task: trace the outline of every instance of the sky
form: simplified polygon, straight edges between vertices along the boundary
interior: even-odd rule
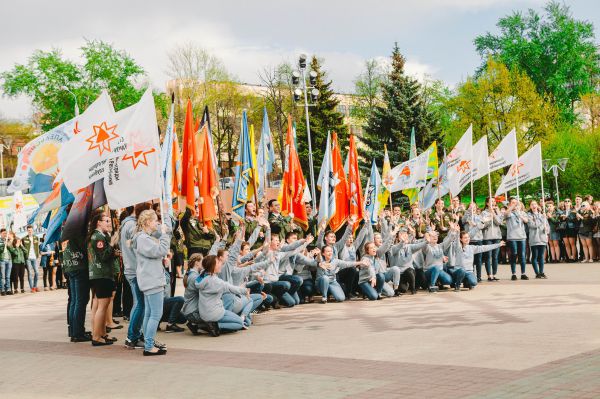
[[[404,1],[382,0],[359,1],[353,0],[309,0],[299,1],[277,0],[233,1],[173,0],[169,1],[137,0],[92,2],[59,0],[21,0],[2,3],[3,20],[0,26],[0,71],[10,70],[15,64],[25,63],[34,50],[59,48],[67,58],[80,62],[80,48],[86,39],[100,39],[128,52],[146,71],[148,80],[155,89],[164,90],[167,74],[168,52],[176,46],[190,42],[204,48],[222,60],[226,68],[242,82],[260,84],[259,71],[266,66],[274,66],[283,61],[295,63],[300,53],[315,54],[324,60],[324,67],[338,92],[352,92],[354,79],[363,71],[365,59],[389,57],[395,41],[407,60],[406,71],[421,79],[425,76],[442,80],[452,87],[464,80],[482,63],[473,44],[474,38],[489,31],[496,34],[498,19],[517,10],[525,12],[530,8],[540,12],[546,2],[542,0],[435,0]],[[32,114],[30,99],[26,97],[11,99],[1,96],[0,101],[0,118],[27,120]],[[592,22],[599,39],[600,9],[594,0],[566,0],[575,18]]]

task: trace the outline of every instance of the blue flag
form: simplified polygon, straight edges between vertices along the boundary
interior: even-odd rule
[[[44,241],[44,246],[46,247],[60,240],[62,227],[63,223],[67,217],[67,209],[68,205],[64,205],[56,211],[56,212],[51,218],[48,225]]]
[[[172,195],[172,149],[173,141],[174,119],[174,103],[172,103],[165,135],[161,149],[160,160],[161,175],[163,187],[161,200],[168,208],[163,210],[170,216],[173,216]]]
[[[381,178],[374,159],[373,159],[370,178],[367,182],[365,189],[364,199],[365,203],[365,207],[366,211],[370,214],[370,218],[371,224],[376,224],[378,220],[379,204],[379,192],[381,188]]]
[[[245,217],[245,205],[247,202],[248,188],[251,178],[251,171],[254,166],[253,164],[246,110],[244,110],[242,117],[242,127],[239,142],[238,151],[238,155],[236,164],[234,189],[232,197],[232,207],[233,211],[243,218]]]
[[[267,175],[273,171],[273,166],[275,158],[274,147],[272,139],[266,107],[265,106],[263,116],[263,121],[260,140],[259,143],[257,155],[258,183],[258,198],[260,199],[264,198],[265,190],[267,186]]]

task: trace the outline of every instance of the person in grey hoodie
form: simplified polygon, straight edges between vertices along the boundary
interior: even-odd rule
[[[503,223],[502,216],[493,197],[486,197],[485,208],[481,213],[481,220],[483,224],[483,245],[487,245],[500,243],[502,236],[502,232],[500,226]],[[487,281],[500,281],[496,276],[498,268],[498,258],[500,250],[501,249],[497,248],[483,254],[482,253],[487,275]]]
[[[140,342],[142,338],[142,324],[144,316],[144,297],[142,292],[138,286],[136,274],[137,263],[135,254],[131,246],[131,242],[136,230],[137,218],[142,211],[151,209],[151,204],[147,203],[140,203],[135,206],[133,214],[126,217],[121,224],[119,232],[119,246],[122,252],[122,257],[124,268],[124,274],[130,287],[133,299],[133,303],[130,314],[130,320],[125,345],[129,348],[143,348],[143,344]]]
[[[416,294],[416,274],[413,262],[413,254],[421,251],[428,243],[426,238],[410,241],[407,228],[401,228],[397,235],[398,242],[390,248],[389,255],[390,261],[390,265],[398,267],[401,274],[400,281],[399,292],[404,293],[410,291],[412,295]]]
[[[200,318],[206,322],[217,322],[220,330],[227,330],[234,331],[246,328],[243,317],[225,309],[222,298],[223,294],[228,293],[239,295],[244,295],[249,298],[250,290],[244,287],[238,287],[224,281],[218,277],[224,262],[219,260],[217,256],[209,255],[203,259],[202,264],[203,271],[194,281],[188,283],[194,285],[198,290],[199,299],[198,302],[198,313]]]
[[[154,338],[162,316],[165,282],[163,260],[169,252],[170,244],[170,230],[165,224],[161,226],[161,235],[159,240],[152,236],[158,229],[158,216],[153,210],[145,210],[138,216],[137,231],[132,240],[132,247],[135,253],[137,266],[136,271],[136,276],[139,289],[144,293],[144,319],[142,324],[144,335],[144,356],[162,355],[166,354],[166,347],[155,342]]]
[[[460,285],[464,282],[465,286],[470,289],[474,288],[477,284],[478,280],[474,274],[474,259],[477,254],[496,249],[505,244],[501,241],[500,243],[485,245],[470,245],[471,237],[472,233],[464,231],[460,232],[460,241],[456,235],[452,244],[452,246],[457,255],[456,259],[457,261],[455,266],[456,272],[453,274],[456,292],[460,290]]]
[[[477,246],[482,245],[484,225],[481,218],[480,211],[475,202],[471,202],[467,211],[462,218],[464,228],[470,235],[470,245]],[[481,282],[481,275],[483,258],[481,252],[476,252],[474,256],[474,264],[477,275],[477,282]]]
[[[511,251],[510,259],[512,276],[511,280],[517,280],[516,271],[516,259],[518,254],[521,267],[521,280],[529,280],[525,273],[526,265],[525,246],[526,248],[526,237],[525,224],[529,222],[526,213],[521,210],[521,203],[515,198],[511,198],[505,217],[507,232],[507,238]]]
[[[545,213],[541,212],[540,207],[536,201],[530,201],[530,211],[528,214],[529,243],[531,251],[531,262],[535,272],[537,279],[547,278],[544,272],[544,263],[546,248],[548,242],[549,226]]]

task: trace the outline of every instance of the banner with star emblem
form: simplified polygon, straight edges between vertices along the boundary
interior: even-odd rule
[[[64,183],[69,191],[73,193],[82,188],[87,186],[103,177],[103,162],[118,153],[122,153],[125,147],[121,123],[116,121],[116,115],[130,115],[134,106],[115,114],[111,99],[104,90],[97,100],[84,112],[75,119],[72,138],[63,144],[58,153],[58,164]]]
[[[454,196],[458,195],[463,188],[470,182],[473,168],[472,155],[473,157],[472,132],[472,125],[468,128],[459,141],[447,156],[447,173],[451,195]]]
[[[515,129],[512,129],[501,141],[489,157],[489,172],[492,172],[515,163],[517,159],[517,138]]]
[[[125,153],[121,156],[107,160],[106,165],[106,176],[104,180],[104,187],[108,203],[111,208],[116,209],[134,205],[138,203],[161,198],[162,182],[160,171],[160,151],[159,136],[154,101],[151,91],[147,90],[135,107],[135,111],[127,122],[126,127],[123,131],[128,142]]]
[[[507,174],[503,177],[502,181],[495,194],[497,196],[515,188],[519,185],[536,178],[541,177],[542,173],[542,164],[541,145],[539,142],[521,156],[517,160],[510,168]]]

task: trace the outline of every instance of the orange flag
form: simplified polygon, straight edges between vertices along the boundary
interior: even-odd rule
[[[173,128],[173,133],[172,154],[171,158],[172,178],[172,197],[177,199],[173,205],[174,209],[178,210],[180,209],[179,202],[179,198],[181,195],[182,169],[181,156],[181,152],[179,146],[178,139],[175,126]]]
[[[338,141],[337,134],[334,132],[332,136],[332,156],[333,172],[339,181],[339,183],[336,187],[335,191],[336,207],[335,215],[331,218],[329,224],[332,230],[335,231],[339,230],[345,223],[349,215],[348,188],[348,184],[344,169],[341,152]]]
[[[357,225],[364,217],[364,210],[363,195],[360,178],[358,164],[358,157],[354,137],[351,133],[349,140],[348,184],[349,190],[349,211],[350,215],[357,215]]]
[[[308,221],[303,196],[306,186],[306,181],[303,175],[298,155],[295,146],[293,134],[291,116],[288,116],[288,128],[286,140],[284,171],[280,198],[281,206],[281,213],[285,216],[290,214],[294,214],[294,222],[306,230],[308,226]]]
[[[215,207],[215,199],[219,193],[217,176],[213,164],[211,156],[212,150],[209,139],[207,126],[206,123],[200,131],[198,143],[201,150],[200,152],[201,156],[198,166],[199,175],[198,176],[198,182],[199,192],[201,200],[199,205],[201,218],[205,225],[211,228],[213,219],[217,218],[217,213]]]
[[[195,165],[197,165],[194,135],[193,128],[193,124],[192,105],[190,100],[188,100],[184,127],[182,163],[181,189],[181,193],[186,199],[186,206],[194,210],[195,208]]]

